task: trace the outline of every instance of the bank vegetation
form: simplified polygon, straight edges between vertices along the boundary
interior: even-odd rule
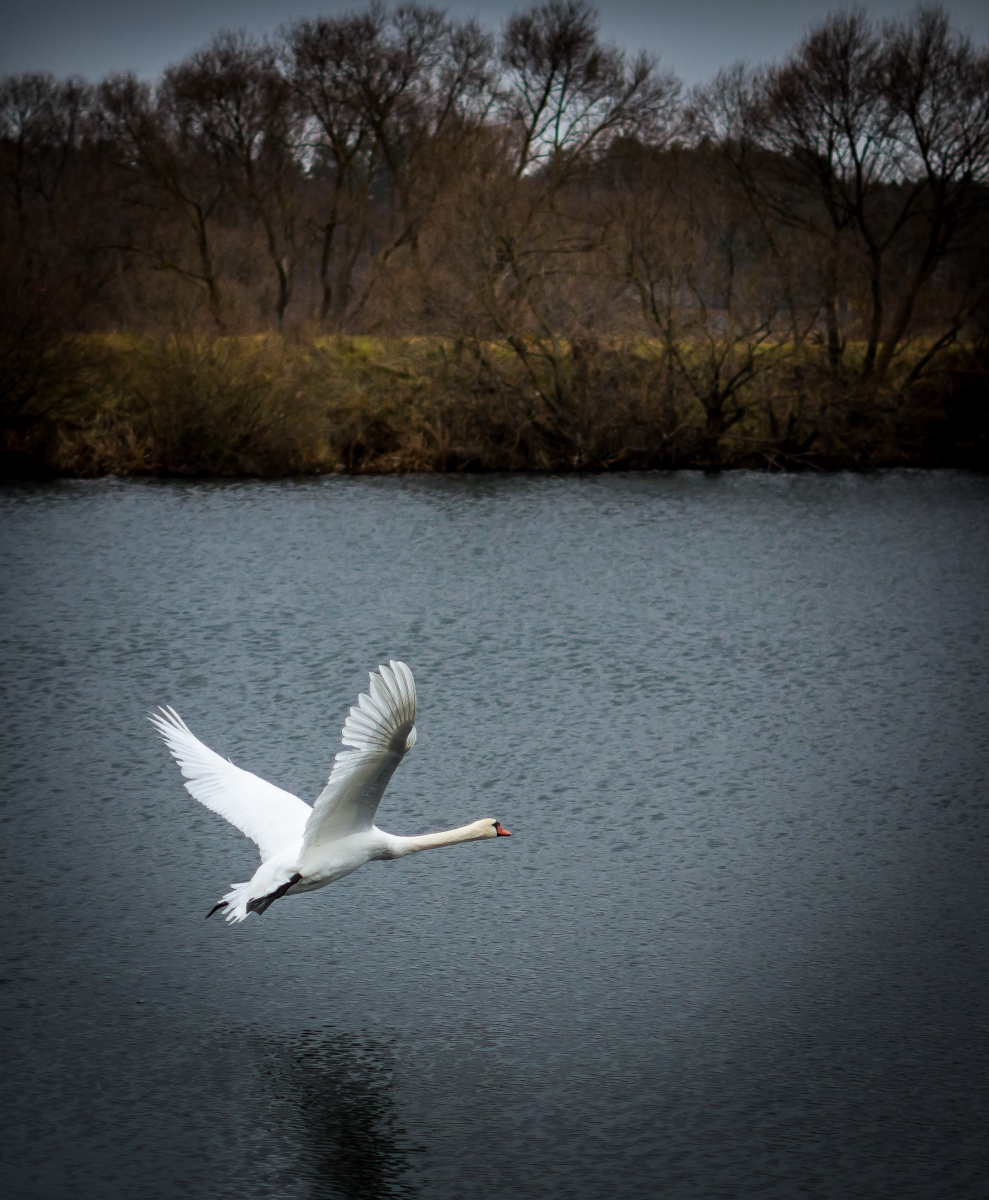
[[[556,470],[749,466],[787,469],[923,465],[989,466],[989,53],[958,34],[938,8],[878,26],[860,13],[832,14],[777,68],[734,67],[689,93],[645,55],[632,58],[600,42],[594,10],[577,0],[553,0],[511,18],[498,35],[418,4],[295,22],[269,43],[226,32],[151,83],[124,74],[91,84],[31,74],[0,80],[0,439],[3,474],[282,474],[327,471]]]

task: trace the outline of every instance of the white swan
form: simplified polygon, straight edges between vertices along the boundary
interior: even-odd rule
[[[498,821],[486,818],[452,830],[412,837],[391,835],[372,824],[376,809],[395,769],[415,743],[416,692],[409,666],[394,660],[370,674],[370,688],[349,711],[341,735],[345,749],[337,754],[328,782],[313,806],[223,759],[194,736],[174,709],[165,707],[148,717],[160,732],[186,780],[185,787],[196,800],[228,820],[257,844],[263,861],[251,880],[235,885],[207,915],[224,908],[227,922],[242,922],[250,912],[262,913],[276,900],[287,894],[318,889],[347,875],[371,860],[398,858],[421,850],[511,834]]]

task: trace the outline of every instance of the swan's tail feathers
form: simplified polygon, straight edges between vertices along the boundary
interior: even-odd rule
[[[369,693],[361,694],[357,704],[351,708],[344,724],[342,739],[343,744],[359,752],[392,751],[402,754],[415,743],[416,690],[412,673],[406,664],[393,660],[387,666],[382,665],[370,674]]]
[[[207,918],[220,909],[227,909],[224,915],[227,923],[238,923],[244,921],[251,912],[262,914],[277,900],[284,896],[292,886],[301,881],[303,877],[301,873],[295,872],[288,880],[273,890],[257,896],[251,894],[253,880],[233,885],[231,891],[207,914]]]
[[[239,923],[246,919],[250,911],[249,904],[251,900],[250,892],[252,880],[248,880],[241,883],[234,884],[231,889],[217,905],[213,911],[222,907],[226,909],[224,915],[227,923]]]
[[[302,879],[302,874],[297,872],[285,883],[273,891],[264,896],[249,900],[247,904],[247,909],[261,914],[265,912],[270,905],[285,895],[288,890]]]

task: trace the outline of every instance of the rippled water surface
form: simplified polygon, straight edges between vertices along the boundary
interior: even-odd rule
[[[3,927],[1,1124],[7,1197],[440,1197],[985,1197],[989,1178],[989,853],[989,480],[954,474],[800,478],[738,475],[569,479],[360,479],[224,485],[99,482],[10,489],[0,494]],[[408,660],[420,686],[419,740],[378,810],[383,827],[407,834],[497,816],[515,836],[375,865],[315,895],[288,898],[236,929],[202,917],[229,883],[254,871],[254,846],[192,801],[143,715],[153,703],[172,702],[204,741],[309,800],[319,791],[366,669],[392,656]]]

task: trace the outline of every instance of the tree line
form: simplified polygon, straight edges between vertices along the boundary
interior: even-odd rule
[[[734,67],[690,92],[646,54],[631,57],[599,40],[595,10],[581,0],[550,0],[510,18],[498,35],[419,3],[297,21],[269,41],[225,32],[152,82],[121,74],[94,84],[33,73],[0,80],[0,260],[7,283],[0,301],[0,384],[6,416],[15,422],[44,410],[55,345],[72,335],[127,331],[140,336],[238,336],[275,332],[298,340],[330,335],[429,340],[472,398],[514,395],[517,414],[490,438],[539,442],[545,465],[717,464],[749,438],[766,461],[795,465],[822,456],[824,444],[852,446],[861,426],[922,440],[932,396],[955,396],[983,453],[985,370],[989,359],[989,52],[954,30],[942,9],[922,8],[906,20],[877,24],[858,11],[830,15],[778,67]]]

